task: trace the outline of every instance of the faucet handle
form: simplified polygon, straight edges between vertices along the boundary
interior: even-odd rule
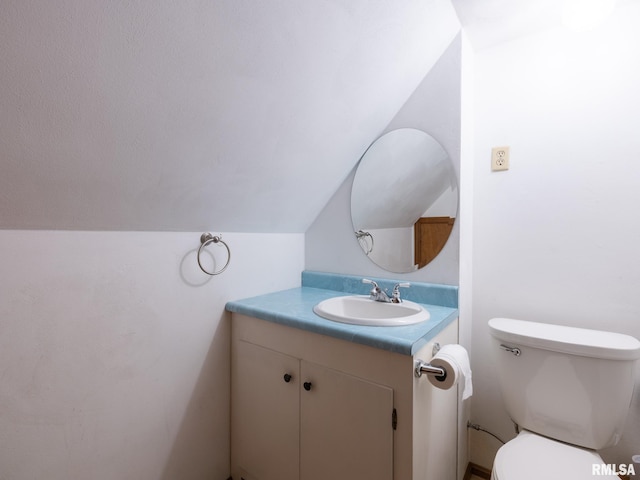
[[[399,289],[402,288],[406,288],[410,287],[410,283],[408,282],[403,282],[401,283],[397,283],[394,287],[392,293],[392,300],[390,300],[394,303],[401,303],[402,301],[400,297],[400,294]]]
[[[362,279],[362,283],[367,284],[369,284],[373,285],[373,288],[379,288],[377,283],[375,281],[364,278]]]
[[[371,299],[376,300],[382,292],[378,285],[375,281],[364,278],[363,277],[362,282],[362,283],[369,284],[373,285],[369,294]]]

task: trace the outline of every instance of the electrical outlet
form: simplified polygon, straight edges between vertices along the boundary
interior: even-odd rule
[[[491,167],[492,171],[501,171],[509,169],[509,146],[504,146],[502,147],[496,147],[492,148],[491,163]]]

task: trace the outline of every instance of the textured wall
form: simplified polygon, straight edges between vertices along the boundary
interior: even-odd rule
[[[211,278],[198,271],[194,249],[199,246],[199,233],[2,231],[0,239],[0,479],[110,480],[227,478],[229,471],[229,315],[224,312],[225,301],[299,285],[303,259],[303,236],[298,234],[224,234],[234,257],[224,274]]]
[[[291,2],[242,0],[105,2],[98,0],[4,1],[0,18],[0,166],[0,228],[159,231],[194,231],[215,228],[226,231],[263,232],[304,232],[358,159],[362,151],[388,123],[444,50],[459,28],[453,8],[448,0],[415,0]]]
[[[475,178],[474,182],[472,360],[474,367],[474,393],[471,419],[508,439],[514,434],[512,426],[503,408],[488,350],[489,340],[488,319],[502,316],[621,332],[640,338],[640,254],[640,222],[637,210],[640,199],[640,137],[636,131],[640,121],[640,68],[637,60],[640,56],[640,6],[636,3],[622,7],[599,29],[579,34],[557,29],[481,51],[476,55]],[[635,397],[622,443],[605,453],[605,460],[629,464],[631,455],[640,453],[640,398]],[[489,171],[491,146],[511,145],[511,170],[493,173]],[[493,441],[485,435],[477,438],[488,445]],[[475,461],[491,462],[490,454]]]
[[[351,185],[354,173],[352,171],[306,233],[306,268],[330,272],[399,277],[424,281],[457,285],[459,266],[459,222],[456,222],[450,238],[438,257],[422,270],[408,274],[390,274],[371,262],[363,253],[354,235],[350,212]],[[461,52],[461,36],[454,39],[430,72],[382,133],[399,128],[409,127],[425,131],[439,141],[449,155],[458,178],[460,172]]]

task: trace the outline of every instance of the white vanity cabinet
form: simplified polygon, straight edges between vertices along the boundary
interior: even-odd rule
[[[457,398],[456,389],[444,391],[433,388],[425,377],[417,379],[412,371],[415,358],[234,313],[232,317],[231,428],[231,472],[234,480],[419,480],[455,480]],[[432,340],[452,344],[457,338],[457,321]],[[431,357],[432,342],[419,353],[424,361]]]
[[[386,480],[392,477],[393,441],[392,417],[393,405],[393,389],[240,340],[235,346],[238,354],[235,372],[233,408],[236,412],[233,437],[238,440],[235,461],[242,467],[240,477],[246,480],[258,479],[293,480],[300,478],[315,480],[338,478],[355,478],[366,473],[365,479]],[[367,466],[364,471],[355,467],[361,465]]]

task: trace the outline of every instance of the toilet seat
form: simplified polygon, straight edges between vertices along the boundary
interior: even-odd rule
[[[491,480],[582,480],[605,479],[620,480],[616,475],[593,475],[593,464],[600,465],[606,462],[594,451],[570,445],[535,434],[523,429],[516,438],[510,441],[500,448],[495,458]]]

